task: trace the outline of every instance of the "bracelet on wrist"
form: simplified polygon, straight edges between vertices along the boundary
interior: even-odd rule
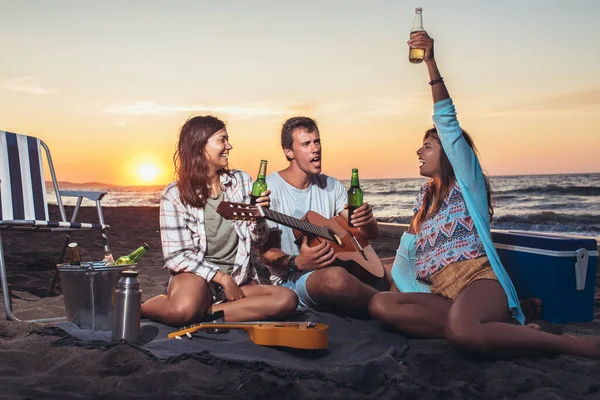
[[[438,83],[444,82],[444,78],[442,77],[438,78],[440,79],[436,79],[429,81],[429,85],[433,85],[432,86]]]
[[[287,266],[289,271],[293,272],[297,272],[298,270],[298,268],[295,262],[296,256],[297,255],[293,255],[288,259]]]

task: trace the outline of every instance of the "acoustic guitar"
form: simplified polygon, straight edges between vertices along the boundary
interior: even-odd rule
[[[183,336],[204,329],[240,329],[247,332],[251,341],[256,344],[266,346],[276,346],[289,347],[299,349],[324,349],[328,347],[328,325],[319,323],[309,322],[238,322],[234,323],[222,322],[208,322],[194,325],[168,335],[169,339]]]
[[[222,201],[217,208],[217,212],[226,219],[251,221],[263,218],[273,221],[293,229],[297,241],[303,235],[307,236],[308,245],[312,247],[324,241],[328,241],[338,258],[336,264],[345,268],[352,274],[365,283],[372,284],[384,277],[384,268],[375,251],[358,228],[350,227],[346,218],[338,215],[330,219],[324,217],[313,211],[308,211],[301,220],[263,207],[240,203],[235,203]]]

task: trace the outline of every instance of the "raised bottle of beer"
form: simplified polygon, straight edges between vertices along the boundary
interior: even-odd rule
[[[257,178],[252,187],[251,194],[250,204],[254,205],[263,192],[267,191],[267,184],[265,179],[266,175],[267,164],[267,160],[261,160],[261,161]]]
[[[113,265],[116,266],[127,264],[135,264],[149,248],[148,244],[144,243],[144,244],[136,249],[128,255],[122,256],[115,261]]]
[[[419,7],[415,9],[415,14],[413,26],[410,33],[410,37],[412,38],[416,32],[424,31],[422,17],[422,8]],[[409,55],[409,61],[412,63],[422,63],[424,56],[424,49],[410,48]]]
[[[76,242],[72,242],[68,244],[69,260],[69,264],[72,265],[81,265],[81,261],[78,244]]]
[[[351,222],[350,223],[352,214],[356,208],[360,207],[363,203],[363,192],[359,184],[358,168],[353,168],[351,178],[351,184],[350,188],[347,193],[348,195],[348,223],[350,227],[354,227]]]

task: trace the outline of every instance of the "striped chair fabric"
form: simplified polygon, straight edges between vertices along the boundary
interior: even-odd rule
[[[91,229],[107,229],[106,224],[59,221],[49,221],[49,216],[40,141],[38,138],[8,132],[0,131],[0,228],[9,226],[18,227],[32,226],[42,228]]]
[[[0,233],[7,230],[12,229],[35,231],[66,231],[67,235],[58,262],[61,263],[72,231],[93,229],[101,232],[105,251],[109,250],[107,238],[105,230],[110,227],[104,223],[100,202],[106,192],[78,191],[60,191],[48,147],[38,138],[8,132],[0,131]],[[46,194],[46,186],[42,156],[42,147],[45,151],[60,214],[60,221],[49,221],[49,212]],[[0,281],[7,318],[13,320],[20,320],[12,313],[11,302],[8,292],[8,282],[1,235],[0,238]],[[95,201],[98,214],[98,223],[74,222],[84,198]],[[62,201],[62,197],[77,197],[77,202],[72,214],[71,221],[68,221]],[[61,320],[65,318],[47,318],[29,321],[36,322],[47,322]],[[58,276],[56,268],[49,292],[52,292]]]

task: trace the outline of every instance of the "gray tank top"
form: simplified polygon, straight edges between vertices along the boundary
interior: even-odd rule
[[[230,275],[233,270],[238,246],[239,238],[234,228],[232,221],[224,219],[217,213],[216,209],[225,196],[221,193],[217,199],[209,198],[204,209],[205,221],[205,228],[207,239],[207,250],[205,256],[206,260],[218,265],[221,272]]]

